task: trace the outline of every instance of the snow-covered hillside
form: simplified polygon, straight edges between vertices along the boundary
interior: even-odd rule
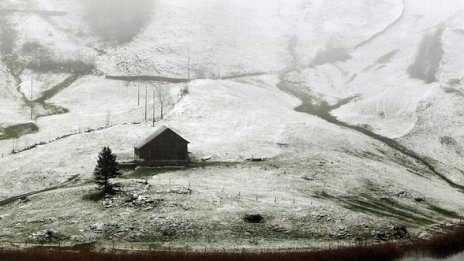
[[[106,0],[101,18],[94,11],[104,7],[91,0],[3,0],[0,4],[0,200],[60,185],[78,175],[73,185],[30,197],[29,201],[1,207],[0,218],[9,231],[0,237],[22,239],[36,230],[55,229],[69,236],[78,234],[88,240],[108,240],[104,235],[87,231],[97,215],[122,224],[127,214],[124,209],[113,208],[110,214],[94,203],[80,200],[93,188],[89,185],[97,154],[107,144],[123,159],[132,157],[132,146],[154,130],[151,121],[155,112],[156,126],[168,124],[189,140],[193,159],[211,157],[212,164],[203,169],[196,168],[144,176],[153,190],[137,188],[147,195],[165,201],[155,213],[128,208],[130,212],[144,217],[138,228],[163,228],[161,219],[175,216],[180,230],[208,228],[220,247],[227,243],[228,234],[237,245],[254,245],[239,232],[243,227],[240,214],[259,211],[272,221],[268,228],[274,232],[262,236],[250,226],[264,246],[278,246],[277,238],[286,239],[286,246],[306,244],[308,235],[316,236],[320,243],[340,237],[351,241],[349,234],[360,229],[360,238],[373,237],[372,231],[399,224],[416,231],[429,224],[461,217],[464,209],[462,190],[464,185],[463,145],[464,66],[464,2],[457,0],[357,0],[353,1],[321,0],[221,0],[145,0],[130,6],[123,0]],[[71,211],[65,205],[76,205],[89,215],[71,226],[65,222]],[[167,115],[161,121],[159,100],[153,95],[167,87]],[[191,182],[192,192],[179,199],[170,193]],[[122,240],[144,240],[141,235],[116,237]],[[265,163],[245,163],[249,158],[267,158]],[[121,183],[130,187],[135,178],[130,174]],[[16,222],[41,223],[36,226],[20,225]],[[276,236],[275,231],[287,231],[285,236]],[[60,198],[60,203],[49,201],[50,197]],[[328,228],[322,232],[313,222]],[[153,236],[152,241],[163,241],[163,237]],[[51,208],[54,219],[48,217]]]

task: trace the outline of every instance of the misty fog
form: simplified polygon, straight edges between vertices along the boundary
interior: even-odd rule
[[[95,32],[104,40],[121,43],[129,41],[140,32],[149,20],[153,10],[154,2],[153,0],[139,0],[135,1],[117,0],[102,0],[98,1],[92,0],[80,0],[84,6],[86,20]]]

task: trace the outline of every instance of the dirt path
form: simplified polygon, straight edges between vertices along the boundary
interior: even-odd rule
[[[399,23],[403,18],[405,14],[406,9],[406,5],[405,0],[403,0],[403,7],[402,12],[398,18],[382,30],[379,32],[370,37],[366,40],[358,44],[353,48],[356,49],[357,49],[371,42],[380,36],[384,34],[389,30]]]
[[[35,195],[42,193],[59,189],[67,186],[78,179],[79,175],[75,175],[67,180],[67,181],[59,185],[51,187],[41,190],[27,193],[16,196],[2,200],[1,202],[0,200],[0,207],[7,205],[16,201],[30,196]]]

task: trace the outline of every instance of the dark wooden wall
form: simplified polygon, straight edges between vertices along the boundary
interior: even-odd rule
[[[188,161],[188,142],[183,139],[175,133],[169,129],[161,134],[157,137],[138,150],[135,151],[136,155],[140,160],[149,161]]]

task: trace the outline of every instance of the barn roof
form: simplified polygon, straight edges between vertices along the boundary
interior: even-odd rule
[[[188,143],[189,143],[188,141],[183,138],[175,132],[170,128],[164,125],[157,129],[150,135],[136,144],[134,147],[135,149],[139,149],[143,147],[151,141],[153,140],[163,133],[167,130],[171,130],[173,132],[182,139]]]

